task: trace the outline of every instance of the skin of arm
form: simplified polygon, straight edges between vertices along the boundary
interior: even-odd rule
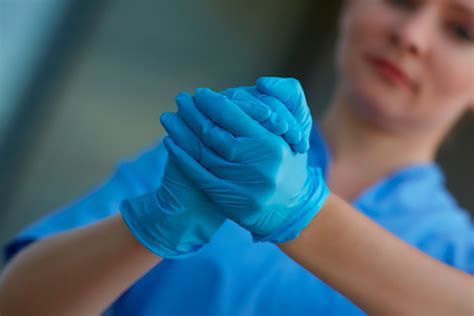
[[[402,241],[372,221],[332,193],[319,213],[306,228],[298,238],[278,245],[284,252],[312,273],[343,294],[367,313],[381,315],[473,315],[474,305],[472,298],[474,293],[474,277],[441,263]]]
[[[120,215],[116,215],[86,227],[73,230],[42,240],[28,247],[12,259],[0,278],[0,314],[10,316],[23,315],[99,315],[122,293],[144,274],[161,261],[160,257],[156,256],[139,243],[127,228]]]

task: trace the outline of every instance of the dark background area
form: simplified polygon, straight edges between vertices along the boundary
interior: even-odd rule
[[[264,75],[292,76],[301,80],[313,110],[317,115],[323,112],[330,98],[335,78],[333,70],[333,47],[336,34],[339,1],[225,0],[182,1],[146,0],[132,1],[0,0],[0,201],[0,245],[28,223],[84,194],[104,179],[120,159],[132,156],[164,134],[158,120],[161,112],[174,110],[174,96],[181,91],[192,91],[201,85],[219,89],[232,86],[253,84],[258,77]],[[474,211],[474,149],[473,145],[474,120],[471,116],[463,121],[448,139],[439,154],[439,162],[446,171],[448,186],[464,208]]]

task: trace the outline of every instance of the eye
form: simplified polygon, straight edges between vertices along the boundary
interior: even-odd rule
[[[469,29],[461,24],[454,22],[450,22],[452,23],[448,23],[447,27],[448,29],[452,34],[454,36],[458,39],[464,41],[470,42],[474,42],[474,34],[468,30]]]

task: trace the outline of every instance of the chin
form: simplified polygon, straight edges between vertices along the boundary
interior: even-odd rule
[[[401,102],[397,102],[396,97],[393,93],[389,93],[373,86],[372,86],[366,81],[361,80],[351,86],[346,93],[350,101],[349,103],[356,115],[365,121],[369,124],[385,129],[393,130],[401,127],[403,119],[404,113],[407,109],[404,109]]]
[[[405,100],[405,96],[400,94],[403,92],[394,87],[375,76],[365,67],[356,67],[356,69],[352,69],[351,75],[346,77],[347,79],[343,86],[344,93],[350,102],[349,103],[356,115],[369,123],[385,129],[398,129],[402,127],[404,118],[412,109],[410,108],[413,104],[413,100],[409,101]]]

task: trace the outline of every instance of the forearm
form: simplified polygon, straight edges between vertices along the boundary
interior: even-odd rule
[[[472,315],[474,308],[472,301],[474,286],[473,277],[463,273],[431,258],[400,240],[376,224],[338,197],[331,195],[319,213],[297,239],[279,245],[282,250],[317,276],[347,297],[365,311],[372,314],[383,314],[452,315]]]
[[[137,279],[158,263],[161,259],[144,248],[131,234],[120,216],[114,216],[92,225],[61,234],[38,242],[27,248],[16,257],[12,261],[6,268],[0,280],[0,315],[90,315],[99,314],[104,310]]]

